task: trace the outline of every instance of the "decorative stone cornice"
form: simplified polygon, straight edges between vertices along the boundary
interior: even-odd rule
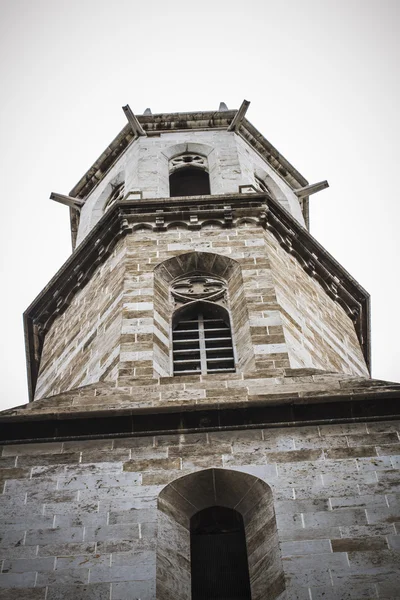
[[[121,237],[138,229],[146,228],[160,233],[177,225],[195,230],[211,224],[224,228],[234,227],[246,222],[260,225],[272,233],[282,247],[295,258],[309,275],[318,281],[328,295],[342,306],[353,322],[368,366],[370,361],[369,295],[317,241],[280,205],[265,193],[221,195],[156,199],[129,200],[129,195],[125,200],[117,202],[102,218],[41,293],[24,313],[29,392],[30,400],[33,398],[39,367],[44,336],[53,322],[68,306],[77,292],[86,285],[96,268],[106,260]]]

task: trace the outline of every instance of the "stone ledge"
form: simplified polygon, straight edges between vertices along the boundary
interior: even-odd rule
[[[0,414],[0,441],[4,444],[40,441],[54,441],[152,435],[206,431],[221,431],[235,429],[294,427],[310,425],[374,421],[396,419],[400,419],[400,390],[380,390],[335,396],[311,396],[304,398],[264,399],[257,403],[238,401],[234,404],[214,403],[210,406],[176,405],[154,409],[117,409],[89,412],[68,410],[64,412],[42,414],[29,411],[5,411]]]

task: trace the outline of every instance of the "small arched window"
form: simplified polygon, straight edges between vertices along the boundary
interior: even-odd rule
[[[174,375],[189,374],[193,373],[206,374],[235,371],[235,364],[230,321],[228,311],[219,305],[206,302],[194,302],[176,311],[173,320],[173,367]]]
[[[208,173],[200,169],[193,167],[190,167],[178,170],[171,174],[169,179],[170,185],[170,197],[205,195],[210,195],[210,185]]]
[[[178,156],[170,160],[170,175],[169,180],[171,197],[202,195],[210,195],[210,182],[207,170],[207,159],[203,156],[191,153],[187,153]]]
[[[250,582],[245,533],[242,515],[234,509],[218,506],[213,506],[200,511],[191,518],[190,523],[192,600],[216,599],[223,600],[251,600]]]

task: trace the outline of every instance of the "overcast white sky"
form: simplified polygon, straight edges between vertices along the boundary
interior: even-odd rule
[[[1,312],[1,408],[27,403],[27,392],[22,313],[71,253],[68,208],[48,200],[51,190],[66,194],[127,122],[120,106],[127,103],[139,114],[149,105],[154,113],[217,109],[221,100],[231,108],[238,108],[244,98],[252,101],[247,117],[311,183],[328,178],[331,188],[311,197],[311,232],[372,296],[372,375],[376,378],[400,381],[399,241],[400,197],[398,178],[400,159],[399,138],[400,79],[398,65],[400,53],[399,0],[205,0],[201,2],[116,0],[0,0],[0,70],[1,92],[0,130],[1,176],[0,226]]]

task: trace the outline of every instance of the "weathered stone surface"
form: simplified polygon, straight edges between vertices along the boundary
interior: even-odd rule
[[[21,590],[48,588],[47,597],[61,598],[61,590],[82,597],[109,598],[110,583],[116,598],[129,598],[130,591],[141,590],[146,598],[154,599],[155,573],[149,556],[156,551],[157,533],[157,496],[166,484],[197,470],[199,465],[184,467],[185,460],[202,460],[201,468],[218,467],[224,462],[226,469],[252,474],[271,486],[289,592],[295,588],[300,595],[310,587],[317,597],[344,593],[343,580],[346,573],[347,594],[356,598],[368,593],[370,582],[361,583],[359,574],[377,573],[380,584],[398,568],[395,558],[400,546],[395,524],[400,522],[399,503],[400,494],[386,494],[370,484],[370,493],[360,491],[359,477],[386,475],[394,476],[394,469],[387,467],[393,456],[391,449],[398,446],[397,431],[391,425],[391,432],[362,429],[363,446],[348,446],[352,429],[320,425],[311,427],[268,430],[250,430],[106,440],[107,450],[80,441],[82,454],[90,453],[90,463],[69,462],[74,442],[65,446],[43,443],[30,456],[25,445],[4,448],[7,454],[25,462],[25,468],[41,476],[30,480],[29,474],[20,480],[21,501],[6,493],[0,495],[4,521],[1,544],[3,566],[0,581],[10,591],[17,584]],[[387,444],[378,446],[388,450],[387,456],[377,455],[376,447],[388,433]],[[368,448],[367,456],[342,452],[346,449]],[[48,476],[59,458],[61,471]],[[73,490],[56,489],[56,485],[78,487]],[[333,590],[327,569],[335,573]],[[124,463],[132,465],[133,471],[121,471]],[[293,449],[300,443],[308,447],[301,450]],[[135,478],[136,484],[131,486],[126,478]],[[309,566],[305,566],[306,557],[312,558]],[[350,567],[343,557],[350,556]],[[332,562],[334,556],[339,556],[339,562]],[[126,461],[132,451],[136,456]]]
[[[147,116],[145,126],[151,135],[132,140],[130,128],[107,151],[107,168],[91,170],[77,188],[85,198],[78,234],[80,246],[48,292],[48,304],[40,299],[27,317],[32,374],[39,370],[34,403],[6,411],[0,418],[18,443],[3,445],[0,454],[0,597],[9,600],[188,600],[190,596],[190,518],[200,509],[217,505],[235,508],[243,517],[253,600],[354,600],[397,597],[400,559],[400,421],[391,420],[400,384],[368,379],[368,297],[299,225],[304,224],[301,203],[293,190],[307,183],[268,143],[248,124],[237,134],[202,123],[201,131],[193,131],[192,123],[201,117],[184,115],[188,130],[156,131],[161,117]],[[235,355],[235,373],[173,375],[171,329],[178,301],[172,285],[176,277],[203,271],[220,279],[224,292],[219,301],[229,311]],[[169,160],[197,154],[207,166],[213,198],[169,198]],[[112,190],[120,184],[141,199],[137,206],[124,199],[102,218]],[[36,432],[48,440],[42,443],[30,443]],[[217,113],[207,117],[217,124],[221,119]],[[110,152],[119,157],[113,165]]]

